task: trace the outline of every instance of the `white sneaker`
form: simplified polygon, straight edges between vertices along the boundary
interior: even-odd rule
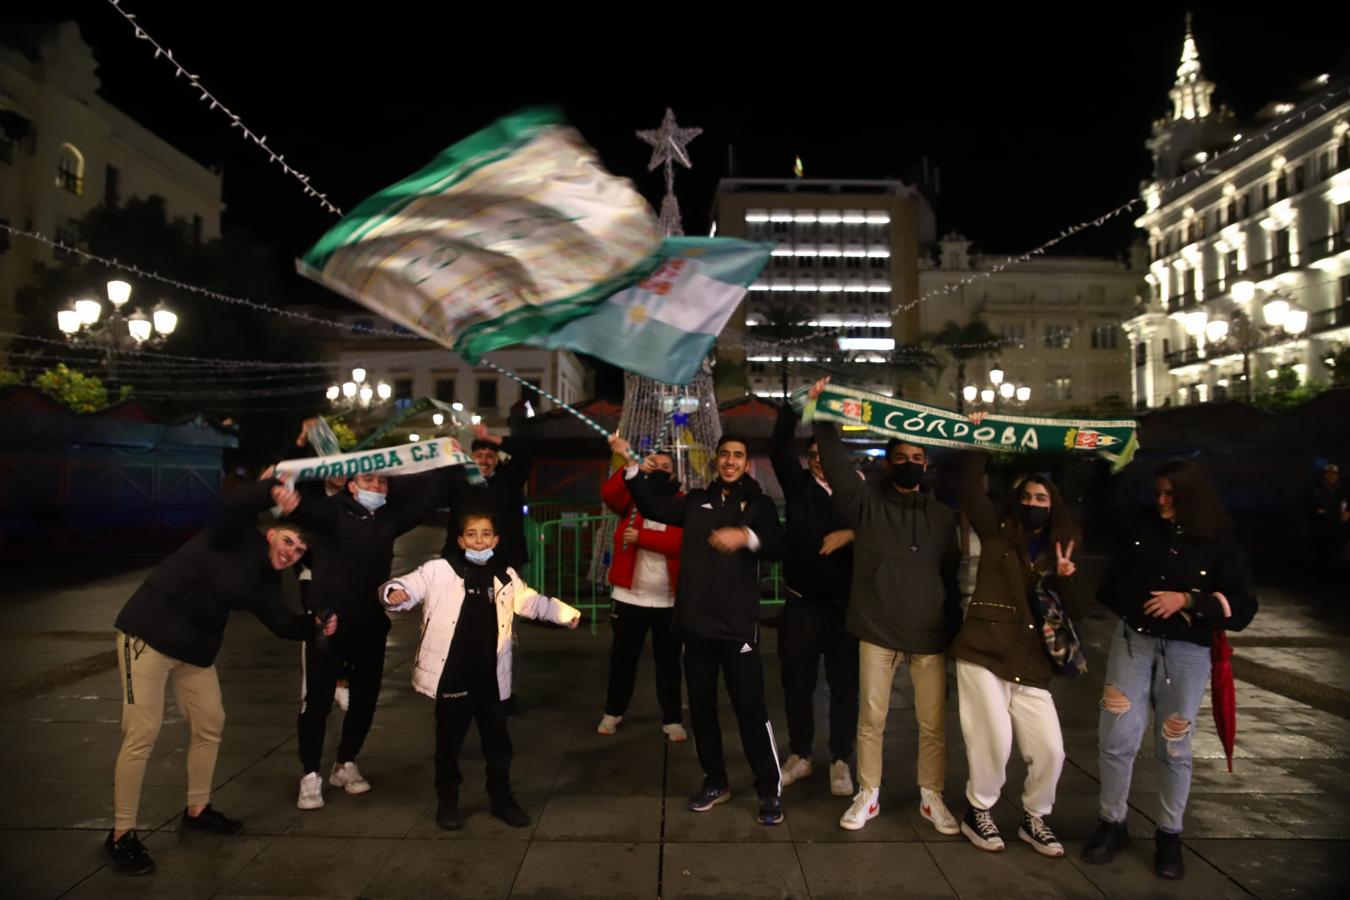
[[[856,831],[862,829],[866,823],[879,814],[879,789],[874,788],[870,790],[862,789],[855,795],[852,804],[839,821],[840,827],[847,830]]]
[[[335,763],[328,783],[335,787],[342,787],[348,793],[353,795],[367,793],[371,788],[371,784],[362,776],[355,762]]]
[[[781,767],[781,785],[786,786],[810,776],[812,772],[812,764],[810,758],[803,758],[795,754],[790,754]]]
[[[297,807],[302,810],[312,810],[322,808],[325,804],[322,793],[322,780],[318,772],[310,772],[300,779],[299,795],[297,802]]]
[[[829,769],[831,794],[835,796],[842,797],[851,796],[854,792],[854,785],[848,763],[843,760],[836,760]]]
[[[683,725],[679,723],[671,723],[662,726],[662,731],[666,736],[668,741],[672,743],[682,743],[688,741],[688,735]]]
[[[604,714],[596,730],[598,734],[610,736],[615,734],[619,723],[623,717]]]
[[[349,688],[344,685],[340,685],[335,688],[335,692],[334,696],[336,704],[343,712],[347,711],[349,707],[350,693]]]
[[[926,788],[920,788],[921,797],[919,807],[921,816],[932,823],[933,827],[940,833],[946,835],[956,835],[961,833],[960,824],[950,812],[944,801],[942,794],[930,790]]]

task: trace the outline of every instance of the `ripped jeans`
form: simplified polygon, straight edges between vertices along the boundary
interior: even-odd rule
[[[1192,776],[1191,739],[1195,729],[1196,717],[1208,683],[1211,667],[1210,648],[1189,642],[1150,637],[1131,630],[1122,621],[1111,643],[1099,724],[1100,818],[1113,823],[1125,822],[1133,765],[1150,717],[1154,713],[1154,751],[1161,811],[1157,828],[1164,832],[1180,834]]]

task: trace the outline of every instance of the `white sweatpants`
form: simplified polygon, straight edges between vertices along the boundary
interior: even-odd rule
[[[1057,784],[1065,758],[1060,724],[1052,696],[1047,689],[1024,686],[1003,680],[982,666],[958,659],[956,666],[961,726],[968,759],[967,799],[975,807],[990,810],[998,800],[1006,779],[1006,768],[1014,735],[1028,769],[1021,803],[1025,811],[1036,816],[1046,816],[1052,811]]]

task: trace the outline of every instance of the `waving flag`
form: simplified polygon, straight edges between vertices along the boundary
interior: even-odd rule
[[[531,345],[588,353],[624,369],[668,384],[687,384],[692,381],[717,336],[745,294],[748,287],[769,261],[774,244],[721,238],[669,237],[660,245],[661,264],[649,277],[613,295],[584,315],[572,319],[554,331],[529,338]]]
[[[447,149],[422,170],[362,202],[297,262],[299,272],[406,328],[476,360],[482,353],[550,331],[653,272],[659,264],[660,235],[654,214],[629,181],[608,173],[586,142],[551,109],[535,109],[509,116]]]

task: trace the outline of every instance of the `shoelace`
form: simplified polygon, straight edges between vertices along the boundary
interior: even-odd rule
[[[1056,842],[1055,836],[1041,817],[1033,816],[1028,816],[1026,822],[1028,826],[1028,830],[1036,840],[1043,843]]]
[[[990,811],[986,810],[982,810],[975,813],[976,826],[982,837],[987,837],[997,833],[997,829],[991,815]]]

